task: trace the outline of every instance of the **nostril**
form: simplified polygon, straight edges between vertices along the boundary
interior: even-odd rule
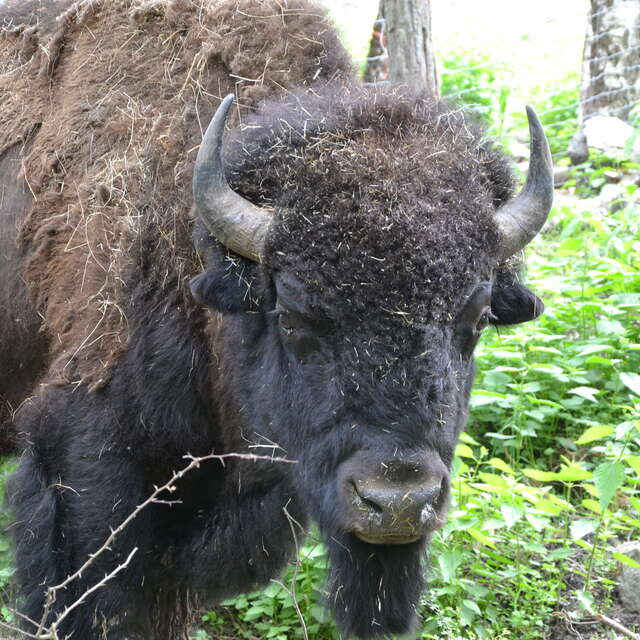
[[[433,508],[437,502],[440,496],[442,491],[441,486],[435,486],[425,490],[423,497],[424,497],[424,503],[426,507]]]
[[[369,498],[365,496],[359,491],[357,486],[355,482],[351,480],[351,485],[356,496],[360,504],[373,512],[379,514],[383,514],[384,510],[379,504]]]

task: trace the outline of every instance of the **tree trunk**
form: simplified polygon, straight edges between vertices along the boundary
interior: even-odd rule
[[[380,0],[379,13],[371,43],[370,60],[365,73],[365,81],[373,82],[386,79],[387,69],[384,63],[384,52],[388,51],[388,79],[394,84],[403,84],[425,92],[436,99],[439,95],[431,34],[431,15],[430,0]]]
[[[632,107],[640,102],[640,0],[591,0],[584,47],[582,88],[581,93],[581,117],[582,121],[595,114],[619,117],[626,121]]]

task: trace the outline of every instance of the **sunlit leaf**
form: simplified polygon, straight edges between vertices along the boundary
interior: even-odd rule
[[[456,448],[455,453],[458,457],[474,458],[473,450],[469,446],[465,444],[458,444]]]
[[[534,505],[536,509],[543,512],[554,516],[559,514],[562,512],[562,508],[551,501],[547,499],[542,499],[537,501]]]
[[[580,518],[572,522],[570,526],[570,532],[572,539],[577,540],[584,538],[587,535],[594,532],[598,528],[599,522],[594,519],[584,519]]]
[[[504,519],[506,525],[509,530],[522,516],[522,512],[521,510],[509,505],[501,505],[500,510]]]
[[[584,469],[576,463],[571,463],[568,465],[562,465],[560,471],[556,473],[556,476],[559,481],[566,482],[577,482],[589,479],[592,477],[592,473]]]
[[[556,480],[556,473],[552,472],[543,471],[535,469],[523,469],[522,472],[524,475],[530,478],[539,482],[550,482]]]
[[[636,420],[622,422],[617,425],[615,430],[617,439],[621,440],[625,439],[628,434],[634,427],[640,431],[640,421]]]
[[[511,475],[514,475],[514,471],[507,463],[502,460],[498,458],[492,458],[489,460],[489,464],[494,467]]]
[[[470,435],[466,432],[462,432],[459,437],[460,441],[466,443],[470,445],[479,445],[479,443]]]
[[[529,513],[526,513],[525,516],[526,519],[531,525],[535,530],[539,532],[544,530],[548,526],[549,522],[547,519],[539,517]]]
[[[621,563],[636,569],[640,569],[640,563],[628,556],[622,553],[618,552],[612,552],[612,556]]]
[[[578,387],[574,387],[567,392],[584,398],[592,402],[596,403],[597,401],[595,395],[600,392],[594,388],[583,386]]]
[[[616,492],[618,488],[624,480],[624,467],[622,463],[618,462],[604,462],[595,469],[594,476],[594,482],[600,493],[600,505],[603,511],[607,508]]]
[[[482,481],[490,485],[499,489],[508,489],[508,484],[504,478],[496,474],[482,472],[477,475]]]
[[[500,400],[504,400],[506,398],[505,394],[498,393],[486,391],[479,390],[473,392],[471,398],[470,403],[472,407],[478,407],[486,405],[493,404]]]
[[[630,372],[624,372],[620,374],[620,379],[626,387],[630,389],[634,393],[640,396],[640,375],[636,373]]]
[[[582,500],[580,504],[586,508],[598,514],[602,514],[602,510],[600,504],[597,500],[592,499],[588,498]]]
[[[607,425],[595,425],[586,430],[575,442],[579,445],[586,444],[593,441],[607,436],[611,434],[615,431],[614,427]]]
[[[627,464],[634,470],[636,474],[640,477],[640,456],[630,456],[624,459],[624,461]]]
[[[582,348],[578,353],[579,356],[584,356],[611,350],[613,346],[609,345],[605,345],[602,344],[598,345],[589,345]]]
[[[581,606],[588,612],[592,613],[594,600],[592,595],[582,590],[578,590],[576,593],[576,597]]]
[[[475,539],[482,544],[490,547],[495,548],[496,546],[493,540],[477,529],[473,527],[467,529],[467,532]]]

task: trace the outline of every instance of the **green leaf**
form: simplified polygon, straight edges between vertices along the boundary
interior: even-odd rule
[[[611,345],[589,345],[584,347],[579,351],[578,355],[581,356],[589,355],[606,351],[613,349]]]
[[[623,422],[617,425],[615,429],[616,437],[619,440],[624,440],[630,431],[634,428],[637,428],[640,432],[640,421],[631,420]]]
[[[479,478],[486,483],[491,486],[501,490],[508,489],[508,485],[504,478],[496,474],[481,472],[478,475]]]
[[[462,432],[459,437],[460,441],[465,443],[471,445],[479,446],[479,443],[471,436],[467,433],[466,432]]]
[[[464,599],[462,603],[462,605],[473,611],[478,615],[482,614],[481,613],[480,609],[476,602],[468,599]]]
[[[576,441],[576,444],[581,445],[600,439],[609,435],[615,431],[614,427],[607,425],[595,425],[586,430]]]
[[[506,525],[509,530],[523,515],[521,510],[509,505],[501,505],[500,510],[504,519]]]
[[[523,359],[524,355],[520,352],[518,352],[503,350],[493,350],[491,355],[495,358],[500,359]]]
[[[630,372],[624,372],[620,374],[620,379],[623,383],[626,386],[635,394],[640,396],[640,375],[636,373]]]
[[[455,550],[448,550],[438,555],[438,563],[444,583],[449,583],[454,581],[457,567],[460,565],[464,558],[464,554],[462,552]]]
[[[614,558],[623,564],[631,567],[636,569],[640,569],[640,563],[628,556],[622,553],[618,552],[613,552],[612,554]]]
[[[502,460],[498,458],[492,458],[489,460],[489,464],[494,467],[511,475],[514,475],[514,471],[507,463]]]
[[[617,488],[621,485],[625,477],[623,464],[619,462],[604,462],[595,469],[594,476],[594,483],[600,493],[599,503],[603,511],[607,508],[616,492]]]
[[[550,482],[556,480],[556,474],[552,472],[548,472],[535,469],[523,469],[523,474],[528,477],[539,482]]]
[[[479,390],[472,393],[470,405],[473,407],[478,407],[486,405],[498,403],[496,401],[503,400],[506,398],[505,394],[498,393],[494,392],[483,391]]]
[[[558,481],[565,482],[578,482],[583,480],[592,479],[592,473],[584,469],[576,463],[573,462],[567,465],[562,465],[561,470],[555,474]]]
[[[252,621],[257,619],[261,617],[266,614],[268,615],[272,615],[272,611],[269,613],[266,608],[258,604],[252,606],[244,612],[242,616],[243,620],[248,621]]]
[[[589,498],[587,498],[581,501],[581,505],[590,510],[598,514],[602,514],[602,509],[599,502]]]
[[[594,600],[592,595],[584,591],[580,590],[576,592],[576,597],[581,606],[588,612],[591,613],[593,609]]]
[[[493,540],[474,527],[467,528],[467,532],[475,539],[482,544],[490,547],[495,548],[496,546]]]
[[[458,444],[456,448],[455,453],[457,456],[462,457],[470,458],[474,459],[473,451],[468,445],[464,444]]]
[[[594,532],[598,527],[599,523],[597,520],[589,519],[577,519],[570,524],[570,533],[573,540],[578,540],[583,538],[587,535]]]
[[[599,390],[589,387],[583,386],[579,386],[581,387],[576,387],[569,390],[568,393],[573,393],[571,394],[577,395],[595,403],[598,401],[595,397]]]
[[[471,625],[478,614],[475,609],[478,608],[476,604],[469,600],[463,600],[460,606],[460,618],[463,625]],[[476,608],[470,607],[468,603],[472,603]]]
[[[630,456],[624,459],[624,461],[627,464],[634,470],[636,474],[640,477],[640,456]]]
[[[549,524],[549,519],[539,517],[529,513],[525,514],[526,519],[537,532],[542,532]]]

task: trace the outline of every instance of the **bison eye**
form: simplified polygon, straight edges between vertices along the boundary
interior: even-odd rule
[[[477,322],[476,327],[476,332],[480,333],[490,324],[497,318],[491,311],[490,307],[485,307],[482,312]]]
[[[291,337],[294,333],[296,328],[290,317],[284,313],[280,313],[278,317],[278,323],[280,331],[287,337]]]

